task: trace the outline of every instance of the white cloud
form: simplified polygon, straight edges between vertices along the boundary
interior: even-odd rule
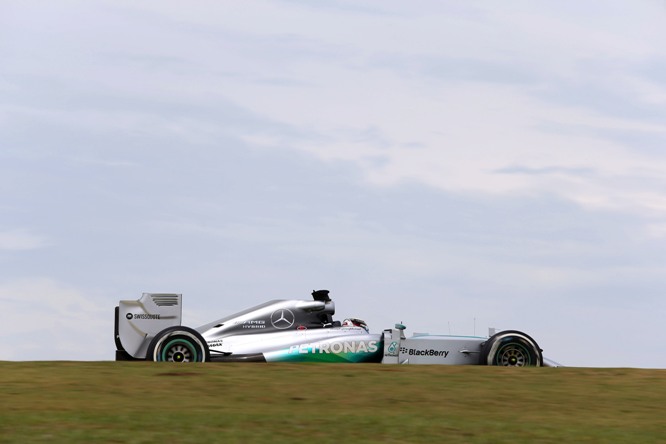
[[[665,124],[644,122],[643,116],[616,116],[608,112],[603,103],[579,103],[579,90],[601,88],[606,101],[616,93],[643,92],[633,100],[647,104],[659,103],[664,89],[630,71],[631,64],[666,54],[653,38],[664,31],[640,21],[616,21],[614,6],[605,11],[589,11],[582,21],[571,21],[567,11],[554,11],[547,17],[537,8],[522,14],[477,9],[478,16],[448,18],[454,26],[442,26],[440,15],[378,17],[368,23],[366,17],[350,17],[366,25],[364,38],[359,40],[357,33],[338,33],[334,20],[321,22],[319,27],[293,25],[290,36],[297,42],[317,42],[332,53],[328,60],[284,53],[280,71],[296,81],[308,82],[306,87],[286,86],[235,79],[219,86],[220,93],[260,115],[270,116],[306,135],[302,137],[260,130],[240,136],[251,144],[303,150],[327,161],[348,161],[360,167],[369,183],[387,187],[406,182],[418,182],[447,191],[529,195],[552,194],[591,208],[610,208],[624,212],[642,211],[651,215],[662,206],[657,195],[645,191],[644,177],[663,186],[666,158],[643,154],[612,137],[621,130],[656,142],[666,138]],[[269,70],[273,62],[234,57],[237,72]],[[517,166],[534,169],[560,169],[560,174],[497,174],[498,170]],[[269,35],[286,31],[279,19],[263,29],[243,28],[245,32]],[[507,69],[508,83],[498,83],[492,64]],[[561,174],[566,170],[588,170],[595,174]],[[443,68],[428,73],[428,64],[444,63]],[[480,29],[468,28],[467,19]],[[572,82],[576,87],[564,98]],[[316,17],[317,11],[300,11]],[[462,66],[462,77],[454,74]],[[557,97],[546,98],[546,90]],[[466,72],[475,75],[465,80]]]
[[[658,223],[654,224],[649,224],[647,228],[647,233],[649,237],[659,239],[666,239],[666,223]]]
[[[0,231],[0,251],[13,251],[32,250],[39,249],[53,245],[52,242],[43,236],[34,234],[24,229],[14,229],[10,230]]]
[[[293,3],[262,2],[261,6],[208,4],[204,7],[182,9],[174,3],[144,3],[134,9],[110,6],[100,27],[111,30],[121,18],[131,20],[126,39],[115,40],[106,58],[65,38],[60,51],[78,59],[86,54],[76,74],[88,88],[160,102],[167,96],[178,102],[205,103],[212,97],[230,101],[267,120],[282,124],[281,128],[236,129],[236,135],[253,145],[302,150],[326,161],[345,161],[360,167],[368,182],[381,187],[416,181],[449,192],[530,195],[553,194],[587,207],[666,214],[657,196],[645,191],[644,174],[663,186],[664,159],[639,153],[611,137],[613,132],[623,131],[658,142],[666,138],[666,124],[644,122],[641,116],[614,116],[592,98],[581,104],[575,94],[597,87],[606,101],[618,93],[630,95],[635,102],[654,106],[663,100],[664,86],[639,75],[642,62],[666,56],[658,37],[665,36],[654,5],[626,8],[620,3],[592,5],[572,11],[566,6],[510,4],[498,9],[482,3],[463,7],[424,2],[422,9],[396,2],[364,5],[362,13],[343,2],[331,9]],[[72,126],[165,135],[189,144],[210,143],[230,129],[215,118],[162,115],[155,109],[44,110],[33,108],[34,117]],[[558,174],[496,174],[510,167],[595,171],[594,175]],[[100,36],[68,14],[59,13],[61,23],[74,24],[79,34]],[[177,19],[179,26],[168,30],[161,25]],[[62,78],[71,77],[66,64],[61,64]],[[48,34],[58,28],[52,24],[39,32]],[[170,62],[155,70],[154,59]],[[92,7],[83,13],[100,13]],[[626,179],[637,179],[627,188]]]
[[[517,87],[503,87],[467,83],[438,88],[427,95],[388,76],[368,75],[368,84],[346,85],[343,93],[323,92],[291,99],[273,91],[274,104],[289,102],[295,110],[313,110],[309,113],[281,111],[270,105],[262,111],[277,116],[290,125],[311,129],[324,136],[319,140],[271,140],[265,135],[247,137],[247,141],[277,146],[289,146],[309,152],[325,160],[345,160],[359,165],[369,182],[377,185],[390,186],[405,182],[418,182],[447,191],[535,195],[541,193],[557,195],[585,206],[612,208],[623,211],[643,210],[652,212],[660,206],[658,193],[645,192],[642,178],[656,180],[664,186],[665,159],[639,153],[612,140],[605,132],[622,130],[660,139],[666,137],[666,125],[649,124],[637,120],[607,117],[584,109],[547,104],[531,98]],[[513,166],[535,169],[560,169],[559,174],[497,174],[501,170]],[[542,128],[551,125],[573,130],[556,133]],[[626,178],[639,178],[627,187]],[[573,174],[577,171],[589,171],[595,174]],[[317,103],[326,103],[322,110]],[[370,88],[371,77],[376,80]]]
[[[3,346],[0,352],[0,360],[105,360],[114,359],[113,350],[113,305],[105,306],[100,303],[99,295],[89,293],[89,290],[80,290],[47,278],[33,278],[0,282],[0,301],[3,313],[3,321],[0,325],[0,335],[3,339]]]

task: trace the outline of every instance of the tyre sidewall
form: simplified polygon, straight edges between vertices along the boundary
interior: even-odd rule
[[[146,358],[148,360],[161,362],[166,360],[164,356],[167,347],[177,343],[183,345],[191,350],[195,356],[195,362],[205,362],[210,361],[210,353],[207,344],[203,338],[197,331],[190,328],[181,326],[179,327],[171,327],[164,330],[157,334],[152,340],[148,348]]]
[[[484,365],[498,365],[498,359],[502,350],[509,346],[516,346],[526,351],[529,358],[529,366],[543,366],[543,358],[540,347],[529,335],[519,331],[510,330],[497,333],[487,340],[483,346],[481,351],[479,364]]]

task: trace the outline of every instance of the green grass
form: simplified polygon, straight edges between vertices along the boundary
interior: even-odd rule
[[[666,424],[663,411],[666,400],[666,370],[551,368],[507,368],[472,366],[408,366],[369,364],[181,364],[133,362],[0,362],[0,442],[52,442],[183,443],[206,442],[245,443],[251,442],[290,443],[376,442],[389,443],[422,442],[467,442],[471,443],[536,442],[662,442],[666,437]]]

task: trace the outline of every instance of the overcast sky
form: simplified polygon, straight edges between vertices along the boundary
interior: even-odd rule
[[[144,292],[175,292],[184,294],[184,324],[195,327],[270,299],[309,299],[312,289],[329,288],[339,315],[364,318],[375,333],[402,321],[411,332],[486,334],[488,327],[523,330],[538,340],[546,356],[569,366],[666,367],[664,320],[666,309],[666,4],[663,0],[621,1],[216,1],[59,1],[0,1],[0,360],[113,360],[113,309],[119,299],[136,299]]]

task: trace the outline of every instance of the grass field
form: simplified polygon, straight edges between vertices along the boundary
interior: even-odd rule
[[[386,443],[435,442],[499,443],[506,442],[555,442],[580,443],[617,442],[646,443],[666,441],[666,370],[551,368],[507,368],[472,366],[407,366],[372,364],[169,364],[117,362],[0,362],[0,442],[43,442],[186,443],[203,442],[214,443],[283,442],[287,443],[378,442]]]

